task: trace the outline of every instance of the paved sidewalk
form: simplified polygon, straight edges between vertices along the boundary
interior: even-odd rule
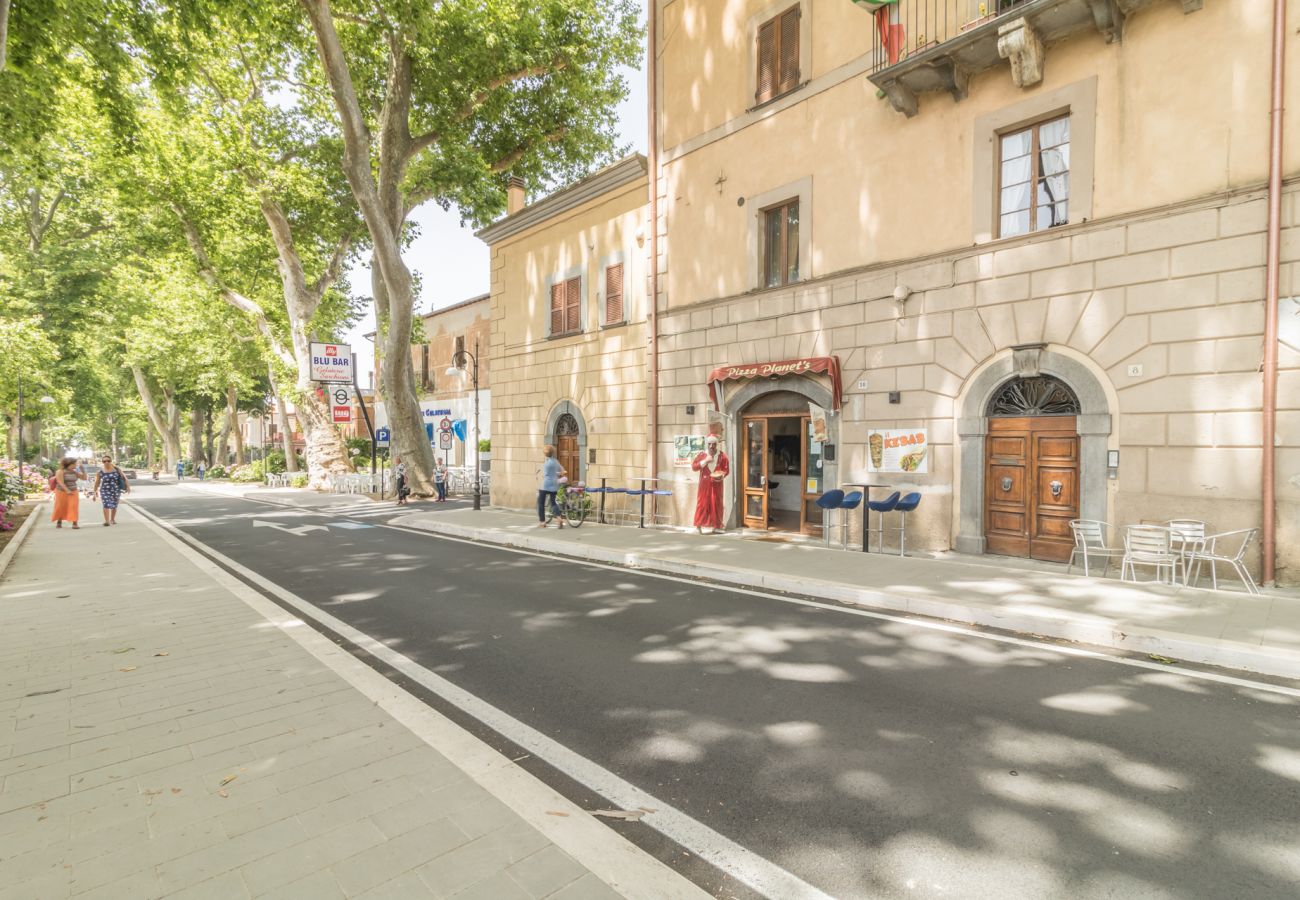
[[[1288,677],[1300,677],[1300,594],[1278,590],[1255,596],[1240,592],[1182,589],[1070,575],[989,561],[939,560],[826,549],[816,545],[752,540],[735,535],[715,536],[589,523],[578,529],[537,529],[535,517],[520,512],[494,509],[442,511],[435,515],[416,513],[391,520],[391,524],[559,555],[842,602],[880,610],[913,613],[960,622]]]
[[[429,897],[580,900],[621,896],[693,896],[698,890],[497,755],[472,777],[387,711],[400,701],[418,708],[422,730],[450,729],[466,754],[487,748],[307,628],[293,629],[290,615],[272,623],[187,558],[129,508],[115,528],[97,526],[93,509],[79,532],[39,523],[0,581],[0,888],[0,898],[78,898]],[[614,890],[555,843],[573,848],[579,831],[604,858],[643,857],[656,877]],[[546,799],[529,822],[482,786],[488,770]],[[368,675],[402,700],[378,698],[362,679]],[[569,810],[568,818],[545,819],[544,810]]]

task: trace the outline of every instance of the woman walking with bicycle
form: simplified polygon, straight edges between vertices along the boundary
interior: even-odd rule
[[[556,447],[548,444],[543,449],[544,459],[538,471],[541,477],[540,487],[538,493],[537,508],[540,528],[546,528],[552,519],[557,520],[559,527],[563,528],[565,524],[556,501],[556,496],[559,490],[560,478],[567,474],[556,458]],[[549,519],[546,514],[549,508]]]

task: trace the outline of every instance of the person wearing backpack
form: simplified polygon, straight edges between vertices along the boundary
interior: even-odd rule
[[[102,468],[96,474],[94,485],[94,495],[100,498],[103,510],[105,527],[116,524],[116,513],[121,495],[130,491],[129,483],[121,469],[115,466],[110,456],[105,456],[102,460]]]
[[[70,522],[73,529],[78,529],[79,509],[79,496],[77,482],[76,460],[69,458],[63,458],[52,480],[54,484],[54,506],[51,518],[56,524],[56,528],[62,528],[64,520]]]

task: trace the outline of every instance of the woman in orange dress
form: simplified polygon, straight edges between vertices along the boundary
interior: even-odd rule
[[[54,506],[52,519],[60,529],[64,521],[69,521],[74,529],[78,529],[79,509],[78,473],[75,467],[76,460],[67,457],[60,462],[60,466],[55,475]]]

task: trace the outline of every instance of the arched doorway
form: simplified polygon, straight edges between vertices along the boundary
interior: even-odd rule
[[[568,474],[571,480],[575,482],[581,480],[581,458],[579,444],[580,429],[577,420],[572,414],[564,413],[557,420],[555,428],[555,438],[558,461]]]
[[[1107,520],[1108,496],[1107,450],[1112,439],[1112,411],[1114,400],[1104,373],[1083,357],[1065,349],[1042,345],[1021,345],[992,356],[972,374],[957,399],[956,422],[959,452],[959,488],[956,499],[958,522],[953,548],[964,553],[1004,552],[989,546],[986,528],[988,524],[987,497],[994,488],[1001,489],[1002,474],[994,484],[989,472],[990,437],[1000,429],[1012,429],[1011,423],[997,424],[999,420],[1018,418],[1011,413],[1026,413],[1025,418],[1038,418],[1037,413],[1064,412],[1056,403],[1051,381],[1028,386],[1029,380],[1045,375],[1061,385],[1074,400],[1074,433],[1077,437],[1077,518]],[[1051,495],[1051,480],[1062,480],[1061,494],[1066,490],[1064,479],[1057,479],[1048,473],[1043,486]],[[1036,487],[1032,471],[1021,484],[1027,489]],[[1045,448],[1046,460],[1052,461],[1050,446]],[[1056,422],[1058,429],[1066,424],[1063,419]]]
[[[556,446],[557,459],[565,469],[570,482],[575,483],[585,480],[585,460],[587,455],[588,435],[587,423],[580,408],[573,401],[562,400],[552,408],[548,416],[544,442]]]
[[[991,396],[986,411],[988,422],[985,457],[984,498],[985,535],[988,553],[1057,561],[1068,560],[1073,542],[1069,522],[1079,517],[1080,444],[1075,422],[1081,408],[1073,391],[1057,377],[1041,375],[1015,377],[1005,383]]]

